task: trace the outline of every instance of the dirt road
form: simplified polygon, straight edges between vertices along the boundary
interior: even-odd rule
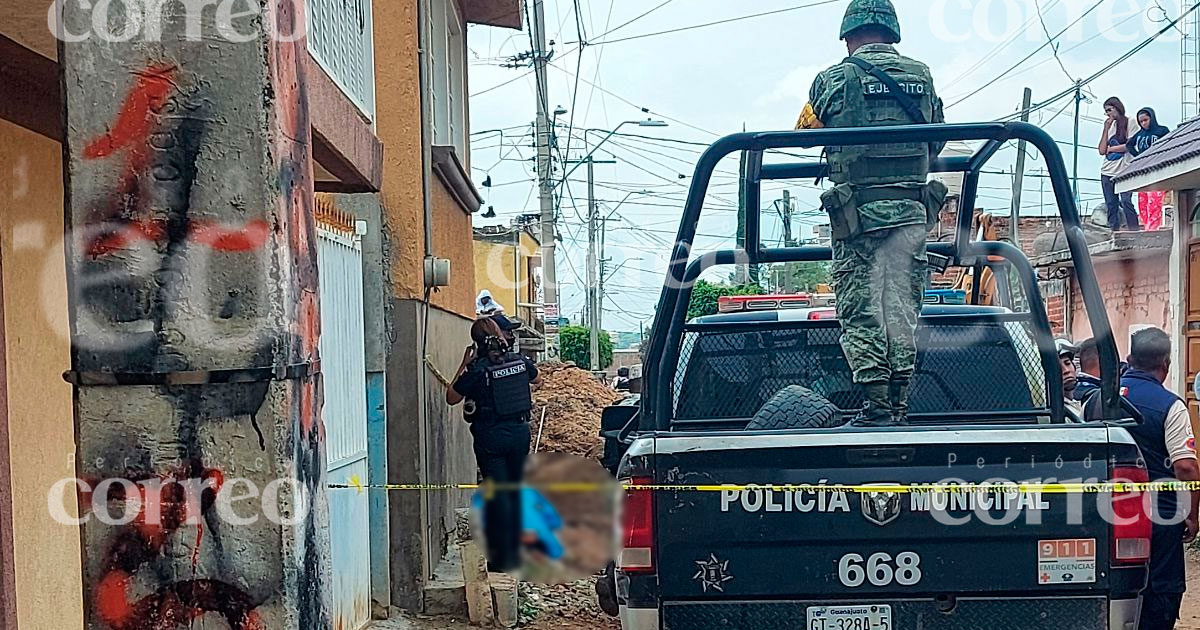
[[[1177,630],[1200,630],[1200,553],[1192,549],[1186,554],[1187,562],[1188,592],[1184,596],[1179,623],[1177,625]]]

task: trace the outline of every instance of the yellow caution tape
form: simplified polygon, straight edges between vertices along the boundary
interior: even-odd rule
[[[754,491],[880,493],[967,493],[972,492],[1065,494],[1076,493],[1088,494],[1160,491],[1200,491],[1200,482],[1167,481],[1151,482],[1049,483],[979,483],[957,484],[932,483],[906,484],[722,484],[702,485],[674,484],[630,484],[579,482],[536,484],[493,483],[473,484],[364,484],[355,476],[346,484],[327,484],[330,489],[354,489],[360,493],[365,489],[396,491],[439,491],[484,489],[488,491],[503,490],[515,490],[527,487],[550,492],[594,492],[612,490],[619,486],[624,491],[698,492]]]

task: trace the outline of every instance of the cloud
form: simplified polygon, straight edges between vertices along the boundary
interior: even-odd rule
[[[802,65],[792,69],[769,90],[760,95],[755,102],[756,106],[763,107],[779,104],[786,104],[798,112],[809,99],[809,91],[813,81],[818,74],[828,66]]]

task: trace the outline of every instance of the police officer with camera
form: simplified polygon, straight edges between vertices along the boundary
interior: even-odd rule
[[[446,397],[447,404],[455,405],[468,398],[475,408],[468,414],[474,439],[473,450],[485,482],[502,486],[485,493],[484,520],[490,570],[504,572],[519,567],[519,540],[521,528],[520,494],[515,486],[521,483],[530,442],[529,418],[532,405],[531,385],[538,381],[537,368],[531,360],[513,352],[505,333],[493,318],[485,317],[474,322],[471,331],[473,345],[469,346]]]

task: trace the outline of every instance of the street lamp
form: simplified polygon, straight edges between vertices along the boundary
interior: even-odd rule
[[[560,183],[561,186],[581,164],[588,162],[599,147],[617,134],[620,129],[626,125],[636,125],[640,127],[651,127],[660,128],[669,126],[667,122],[658,120],[648,119],[643,120],[633,120],[623,121],[610,131],[601,129],[585,129],[584,133],[585,151],[587,151],[584,157],[576,161],[573,167],[565,174]],[[588,134],[592,132],[602,132],[607,131],[607,135],[602,139],[589,151],[587,149],[587,142]]]
[[[625,197],[612,208],[606,217],[600,220],[594,203],[589,203],[589,242],[587,262],[588,266],[589,294],[590,311],[589,315],[591,363],[594,371],[599,371],[599,337],[602,325],[605,275],[604,265],[607,261],[605,254],[606,225],[619,208],[634,195],[651,195],[650,191],[629,191]],[[596,255],[596,224],[599,220],[599,260]]]
[[[645,260],[641,257],[635,257],[631,258],[628,258],[624,260],[610,271],[607,272],[608,277],[615,276],[617,272],[621,270],[628,262],[637,261],[641,261]]]
[[[589,349],[591,366],[592,371],[600,371],[599,346],[600,314],[602,309],[601,294],[599,290],[600,280],[597,274],[598,264],[596,253],[596,223],[598,219],[594,195],[592,169],[594,165],[593,155],[602,145],[618,133],[621,128],[627,125],[636,125],[642,127],[665,127],[669,125],[665,122],[651,119],[622,121],[595,145],[588,149],[588,133],[601,130],[585,129],[584,134],[585,154],[583,158],[573,161],[574,165],[565,173],[558,185],[563,185],[581,164],[588,164],[588,233],[589,237],[587,262],[588,286],[589,322],[591,329]]]

